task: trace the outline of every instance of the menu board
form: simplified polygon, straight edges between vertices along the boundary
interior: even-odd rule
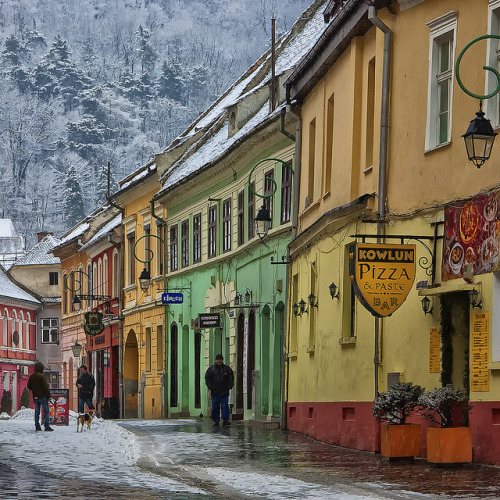
[[[488,368],[489,354],[489,312],[472,313],[472,342],[471,365],[471,391],[480,392],[485,392],[489,391],[489,372]]]
[[[440,332],[439,328],[430,328],[429,355],[429,373],[440,373],[440,353],[441,345],[440,336]]]
[[[69,389],[51,389],[51,397],[49,400],[50,418],[49,420],[51,425],[69,425]]]
[[[467,202],[456,203],[451,206],[446,207],[442,270],[443,281],[463,276],[464,266],[471,265],[474,275],[490,272],[499,269],[499,247],[500,215],[499,210],[500,192],[481,195]]]

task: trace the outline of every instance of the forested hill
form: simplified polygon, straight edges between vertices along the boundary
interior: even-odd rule
[[[118,180],[160,151],[264,52],[270,45],[271,17],[277,17],[278,36],[287,30],[313,0],[2,0],[0,4],[0,199],[1,217],[12,217],[18,231],[27,237],[30,245],[37,230],[51,230],[59,233],[71,226],[104,200],[106,190],[105,169],[107,162],[111,162],[114,181]]]

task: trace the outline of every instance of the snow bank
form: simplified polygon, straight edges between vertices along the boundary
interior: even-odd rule
[[[181,492],[203,494],[203,492],[174,480],[141,471],[137,465],[141,451],[135,435],[113,422],[95,418],[90,431],[76,432],[76,412],[70,412],[70,426],[54,426],[54,432],[50,433],[40,432],[35,434],[34,425],[34,409],[24,409],[17,412],[12,419],[0,422],[0,445],[15,459],[35,466],[46,472],[58,475],[72,476],[76,479],[172,492]]]

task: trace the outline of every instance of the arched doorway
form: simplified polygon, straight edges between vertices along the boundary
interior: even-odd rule
[[[170,334],[170,402],[170,407],[175,408],[178,406],[178,328],[176,323],[173,323],[171,327]]]
[[[282,378],[283,356],[283,348],[285,320],[285,310],[283,302],[279,302],[276,307],[275,312],[275,319],[274,336],[272,344],[269,349],[273,351],[272,368],[271,401],[272,407],[270,413],[275,416],[281,415],[282,411]]]
[[[265,415],[272,414],[272,408],[270,408],[270,385],[272,377],[272,356],[273,354],[271,346],[271,311],[268,305],[263,307],[261,317],[261,326],[260,349],[261,354],[260,371],[260,414]]]
[[[253,381],[253,373],[255,369],[255,311],[251,310],[249,314],[248,323],[248,339],[247,362],[247,371],[246,375],[247,379],[247,409],[250,410],[253,408],[253,390],[254,386]]]
[[[125,344],[124,363],[123,381],[124,385],[124,418],[138,418],[138,347],[136,335],[134,331],[130,330]]]
[[[243,364],[244,342],[245,318],[244,313],[242,312],[238,315],[237,326],[237,334],[236,345],[237,349],[236,366],[236,413],[239,415],[243,415],[244,405],[243,388],[244,371]]]
[[[182,386],[181,403],[181,410],[185,416],[189,416],[189,394],[190,396],[189,386],[191,371],[189,355],[189,328],[186,324],[182,329],[182,367],[181,382]]]

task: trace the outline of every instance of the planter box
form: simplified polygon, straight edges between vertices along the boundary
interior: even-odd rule
[[[431,463],[446,464],[467,463],[472,462],[472,452],[471,429],[468,427],[459,427],[455,428],[427,428],[427,461]]]
[[[390,459],[407,458],[412,458],[421,454],[421,424],[391,425],[383,424],[381,427],[381,455]]]

